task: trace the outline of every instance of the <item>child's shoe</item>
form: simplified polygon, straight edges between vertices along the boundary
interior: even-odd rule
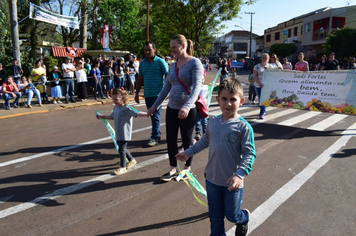
[[[235,232],[235,236],[246,236],[248,231],[248,222],[244,223],[246,224],[235,224],[236,226]],[[241,209],[246,212],[248,216],[248,220],[250,216],[250,214],[249,210],[245,209]]]
[[[126,172],[128,170],[126,168],[122,167],[119,168],[115,171],[114,172],[115,175],[120,175]]]
[[[134,158],[133,160],[128,163],[127,162],[126,169],[130,169],[135,165],[136,165],[137,162]]]
[[[177,171],[174,173],[169,172],[161,176],[163,177],[159,178],[163,181],[166,181],[167,182],[173,179],[174,177],[175,179],[178,175]]]

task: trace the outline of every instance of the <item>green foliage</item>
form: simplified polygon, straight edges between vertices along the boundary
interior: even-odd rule
[[[116,26],[111,35],[112,43],[111,41],[110,48],[113,50],[127,50],[134,53],[138,54],[142,48],[145,41],[145,29],[146,25],[145,20],[143,16],[140,12],[140,9],[143,9],[144,5],[143,1],[131,0],[120,1],[114,0],[103,0],[101,4],[99,5],[98,14],[100,16],[100,20],[98,20],[98,30],[107,20],[110,26]]]
[[[8,22],[8,18],[6,14],[5,15],[5,11],[9,11],[8,10],[5,3],[1,3],[5,5],[0,7],[0,26],[1,24],[0,31],[0,62],[3,63],[4,68],[8,68],[11,64],[11,60],[10,56],[12,55],[12,48],[11,39],[10,28]]]
[[[296,52],[298,47],[293,44],[275,43],[277,44],[273,44],[270,48],[270,54],[275,54],[279,57],[286,57]]]
[[[356,55],[356,49],[355,45],[356,39],[356,29],[352,29],[347,27],[345,28],[336,30],[330,33],[326,39],[326,43],[322,45],[327,56],[328,55],[332,52],[334,52],[335,53],[337,58],[342,58],[348,60],[350,56],[351,57],[355,57]]]
[[[43,61],[44,61],[44,65],[45,64],[48,71],[47,72],[52,70],[53,66],[59,66],[58,61],[58,59],[56,59],[49,55],[46,55]]]
[[[208,38],[213,34],[222,22],[229,20],[237,16],[242,4],[249,4],[255,1],[244,2],[241,0],[182,0],[178,1],[174,0],[151,0],[151,19],[153,24],[157,26],[157,30],[162,32],[155,32],[155,34],[161,35],[165,34],[168,39],[177,34],[183,34],[187,39],[191,39],[194,43],[195,49],[197,52],[205,54],[211,43],[206,40]]]

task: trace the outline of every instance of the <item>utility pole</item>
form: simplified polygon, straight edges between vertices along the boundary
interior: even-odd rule
[[[19,38],[18,23],[17,18],[18,14],[17,13],[17,1],[15,0],[8,0],[10,12],[11,33],[12,37],[13,53],[14,60],[15,59],[17,59],[18,63],[18,65],[21,65],[20,51],[19,42]]]
[[[84,48],[87,49],[87,24],[88,16],[86,11],[87,9],[87,0],[84,0],[80,2],[81,12],[80,31],[80,48]]]
[[[250,14],[251,18],[250,25],[250,38],[249,57],[251,60],[251,54],[252,40],[252,15],[256,13],[254,12],[245,12],[245,14]]]

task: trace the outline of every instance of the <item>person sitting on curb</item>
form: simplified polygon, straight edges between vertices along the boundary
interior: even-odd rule
[[[19,106],[19,99],[21,98],[21,94],[16,84],[13,80],[13,77],[11,76],[10,75],[7,79],[7,81],[3,83],[1,91],[2,92],[2,96],[5,101],[5,108],[6,110],[10,110],[10,104],[9,100],[12,98],[16,99],[15,100],[13,106],[14,108],[18,108]]]
[[[40,91],[37,89],[35,87],[32,82],[32,80],[30,77],[27,82],[27,80],[25,76],[23,76],[21,77],[21,81],[19,84],[19,91],[23,93],[26,97],[27,95],[27,102],[26,107],[28,108],[32,108],[31,103],[32,98],[34,94],[35,94],[38,100],[39,106],[42,107],[43,105],[42,106]]]

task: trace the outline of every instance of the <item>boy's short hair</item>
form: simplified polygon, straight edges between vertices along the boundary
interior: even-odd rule
[[[123,101],[123,102],[126,106],[128,103],[128,95],[127,91],[124,90],[120,88],[117,88],[113,90],[113,95],[117,95],[121,97]]]
[[[235,78],[226,78],[228,79],[224,79],[220,84],[218,90],[218,96],[220,96],[220,94],[223,89],[227,89],[231,93],[235,93],[237,92],[242,99],[243,95],[243,89],[241,84],[239,80]]]

